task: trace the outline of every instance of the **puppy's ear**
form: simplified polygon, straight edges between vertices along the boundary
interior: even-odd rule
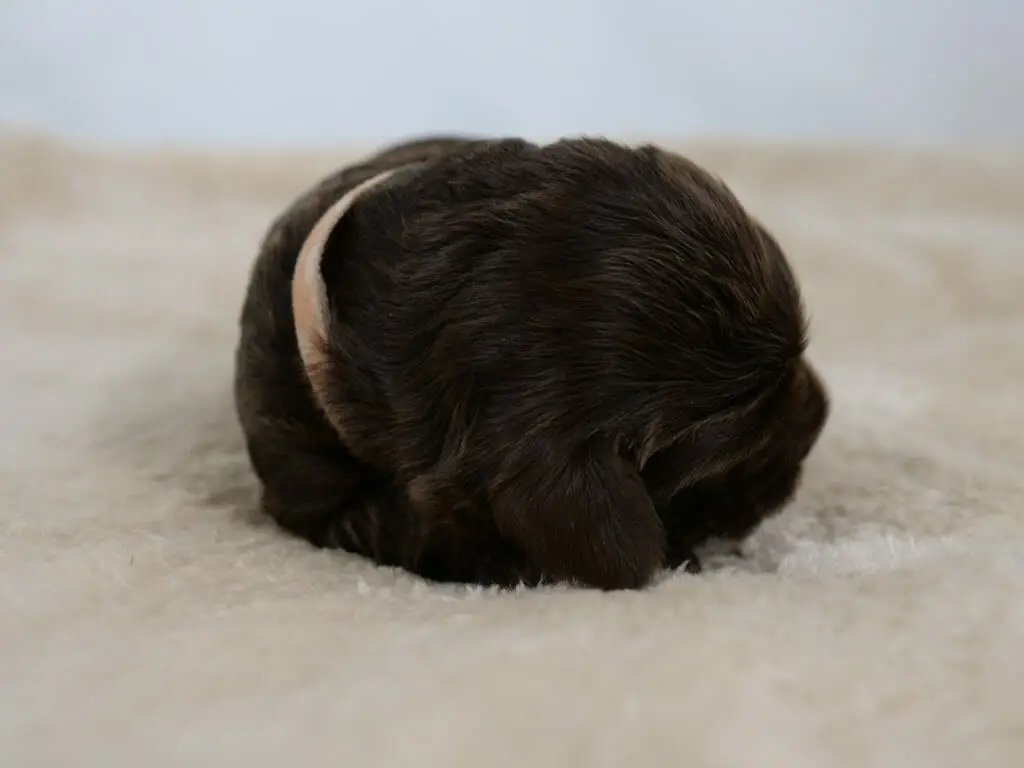
[[[368,179],[356,186],[333,204],[316,223],[301,247],[292,280],[291,294],[296,338],[299,352],[317,403],[324,407],[324,385],[322,374],[327,334],[330,323],[330,307],[321,267],[324,251],[331,234],[358,199],[371,188],[386,180],[395,171],[389,170]]]
[[[639,588],[646,585],[663,563],[666,547],[665,530],[637,470],[616,453],[610,441],[597,442],[569,451],[534,437],[527,451],[514,456],[514,464],[500,474],[491,494],[493,516],[500,532],[529,555],[546,579],[567,580],[606,590]]]

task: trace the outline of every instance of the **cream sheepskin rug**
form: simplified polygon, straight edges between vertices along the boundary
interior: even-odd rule
[[[0,139],[0,502],[0,766],[262,766],[542,768],[557,766],[650,768],[1019,767],[1024,759],[1024,157],[710,144],[681,147],[722,175],[781,239],[802,279],[813,323],[811,354],[832,389],[833,413],[796,502],[752,540],[747,559],[721,559],[702,576],[673,575],[645,592],[612,595],[552,589],[507,595],[431,585],[339,552],[317,552],[260,520],[230,401],[230,375],[238,308],[257,243],[270,219],[297,193],[355,153],[231,154],[90,151],[31,135]]]

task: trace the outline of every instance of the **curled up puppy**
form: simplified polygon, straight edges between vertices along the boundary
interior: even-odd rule
[[[572,138],[541,146],[517,139],[470,139],[438,137],[391,146],[323,180],[296,201],[272,224],[251,272],[236,360],[235,397],[250,460],[262,487],[262,507],[282,528],[321,547],[337,547],[432,580],[506,586],[558,581],[604,589],[643,588],[663,568],[700,568],[693,551],[711,538],[741,541],[790,500],[829,412],[826,390],[805,357],[806,325],[798,284],[779,246],[719,179],[677,154],[649,146],[630,148],[604,140]]]

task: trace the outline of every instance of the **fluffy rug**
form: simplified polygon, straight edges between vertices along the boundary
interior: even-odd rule
[[[787,248],[805,286],[813,327],[811,354],[831,387],[834,411],[796,502],[757,535],[743,559],[718,559],[703,576],[671,576],[645,592],[611,595],[556,589],[508,594],[432,586],[342,553],[316,552],[260,520],[230,401],[229,378],[238,307],[255,246],[270,218],[297,192],[352,154],[203,155],[189,152],[107,152],[25,135],[0,140],[0,399],[0,764],[7,766],[473,766],[642,766],[831,768],[835,766],[1019,767],[1024,757],[1024,157],[704,144],[683,148],[722,175]]]

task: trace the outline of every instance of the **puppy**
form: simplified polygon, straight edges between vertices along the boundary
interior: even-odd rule
[[[779,246],[722,182],[686,158],[651,146],[632,148],[601,139],[566,139],[542,146],[515,138],[433,137],[391,146],[324,179],[290,206],[269,228],[251,272],[236,357],[235,399],[248,453],[262,489],[261,507],[284,529],[320,547],[341,548],[437,581],[506,586],[558,581],[607,590],[645,587],[663,567],[700,569],[693,550],[713,537],[741,541],[795,494],[803,463],[828,418],[827,391],[805,357],[806,325],[798,284]]]

